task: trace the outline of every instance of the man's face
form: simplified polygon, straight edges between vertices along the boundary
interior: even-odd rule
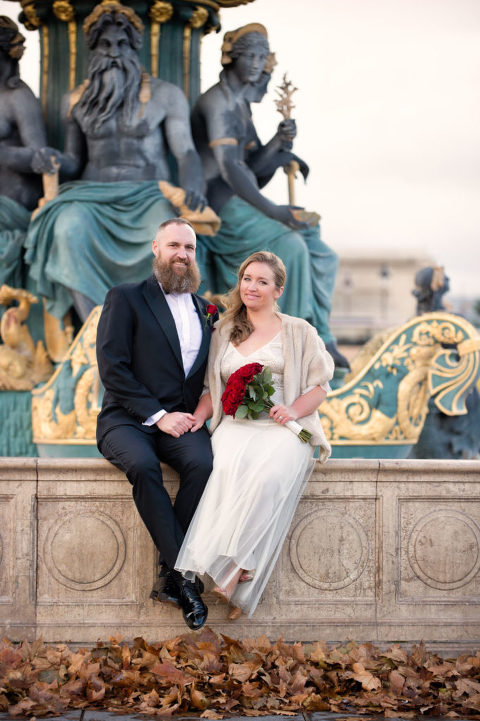
[[[101,57],[109,58],[112,62],[112,66],[116,64],[116,60],[120,57],[129,57],[136,52],[131,48],[127,34],[123,27],[111,24],[107,26],[101,35],[95,48],[94,52]]]
[[[173,293],[196,292],[200,283],[200,273],[195,259],[196,237],[194,231],[187,225],[173,223],[162,229],[153,242],[152,249],[155,256],[153,266],[155,275],[166,292]]]
[[[189,226],[181,224],[172,223],[164,228],[157,236],[153,242],[152,248],[154,254],[162,263],[167,264],[174,270],[177,275],[184,275],[187,267],[195,261],[196,239],[195,234]]]

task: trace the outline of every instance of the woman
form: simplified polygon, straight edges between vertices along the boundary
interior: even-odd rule
[[[318,406],[325,398],[333,372],[333,362],[316,330],[305,321],[277,312],[277,301],[283,292],[286,276],[284,263],[271,252],[261,251],[249,256],[239,268],[237,287],[231,292],[231,307],[217,326],[212,339],[207,376],[208,392],[203,395],[195,412],[197,422],[191,431],[201,427],[207,418],[211,417],[212,443],[214,454],[213,471],[177,558],[176,568],[192,580],[195,573],[211,575],[217,585],[213,592],[234,606],[228,618],[238,618],[242,610],[252,616],[275,564],[300,496],[313,468],[313,446],[320,445],[320,460],[325,461],[331,453],[317,413]],[[269,367],[273,374],[274,406],[263,420],[241,420],[222,415],[221,394],[230,375],[242,366],[255,361]],[[297,436],[284,426],[288,420],[298,420],[312,434],[311,445],[302,443]]]

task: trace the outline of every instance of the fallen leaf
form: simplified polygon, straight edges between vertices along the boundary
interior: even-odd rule
[[[377,689],[381,687],[381,683],[380,679],[374,676],[370,671],[366,670],[362,664],[358,663],[354,663],[352,667],[353,672],[352,677],[357,681],[361,683],[363,688],[367,690],[373,690]]]

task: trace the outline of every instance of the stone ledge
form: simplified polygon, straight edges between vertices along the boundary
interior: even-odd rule
[[[408,644],[423,639],[430,646],[448,651],[471,650],[480,646],[480,462],[372,460],[333,460],[317,467],[302,498],[274,572],[254,617],[230,623],[225,620],[225,608],[206,595],[210,607],[209,624],[214,630],[238,637],[266,634],[272,638],[307,641],[322,639],[332,643],[350,638],[386,645],[396,640]],[[119,632],[127,640],[140,635],[153,642],[185,632],[179,612],[152,602],[148,597],[155,575],[154,549],[133,505],[130,487],[123,474],[103,459],[0,458],[0,631],[13,640],[40,636],[51,642],[91,643]],[[165,476],[168,492],[175,493],[175,473],[166,467]]]

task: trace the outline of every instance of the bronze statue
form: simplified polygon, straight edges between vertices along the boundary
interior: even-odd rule
[[[15,286],[23,285],[22,264],[22,246],[30,215],[42,193],[41,177],[35,172],[32,165],[37,150],[46,145],[46,134],[40,104],[28,86],[20,79],[19,68],[19,59],[23,56],[25,39],[18,31],[17,25],[8,17],[0,15],[0,285],[6,283]]]
[[[438,267],[428,266],[419,270],[415,276],[415,289],[411,292],[417,299],[416,315],[433,311],[446,310],[442,302],[442,296],[450,290],[449,279],[445,274],[443,267]]]
[[[160,222],[173,214],[172,207],[159,189],[158,182],[171,180],[167,157],[169,150],[177,163],[179,184],[185,191],[185,204],[189,209],[204,208],[202,167],[191,137],[188,104],[181,90],[172,84],[143,73],[137,54],[142,38],[143,24],[132,9],[112,0],[97,6],[84,22],[85,37],[92,52],[87,79],[65,99],[66,137],[64,154],[46,148],[42,154],[45,170],[49,169],[52,154],[60,163],[61,180],[80,179],[62,186],[56,199],[43,208],[33,222],[27,242],[27,259],[40,294],[46,297],[48,310],[60,319],[73,300],[80,318],[84,320],[94,305],[101,304],[108,289],[121,282],[140,280],[151,271],[151,243]]]
[[[280,301],[282,311],[305,318],[316,327],[339,366],[349,364],[339,353],[329,327],[330,308],[338,262],[337,255],[321,240],[318,224],[313,227],[298,220],[297,207],[274,204],[260,192],[260,187],[266,183],[278,167],[289,160],[296,129],[294,120],[282,121],[272,139],[265,146],[260,142],[252,120],[250,102],[262,99],[273,65],[266,30],[262,24],[251,23],[225,35],[222,50],[222,69],[219,82],[199,97],[192,113],[192,131],[202,162],[207,185],[208,204],[221,216],[222,226],[215,238],[200,238],[204,253],[200,258],[208,286],[221,294],[235,285],[236,270],[247,255],[257,250],[268,249],[281,257],[286,266],[289,282]],[[305,176],[309,168],[302,161],[301,168]]]

